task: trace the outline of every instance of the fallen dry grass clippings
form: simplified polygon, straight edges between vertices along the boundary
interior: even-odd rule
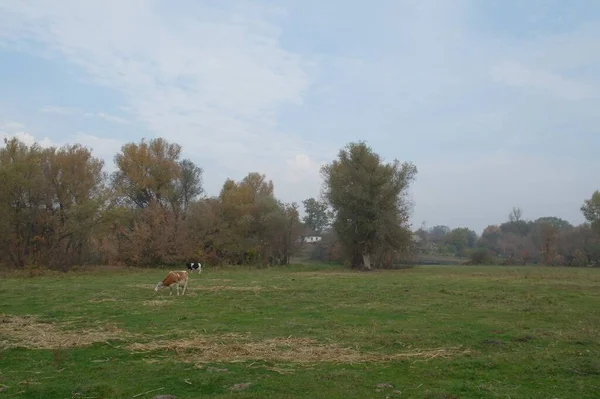
[[[115,326],[108,326],[103,328],[91,329],[65,330],[61,329],[57,325],[38,321],[36,317],[30,315],[26,316],[22,316],[6,315],[0,315],[0,337],[4,338],[0,341],[0,348],[22,347],[32,349],[59,349],[84,346],[99,342],[105,342],[109,340],[119,340],[132,336]]]
[[[235,391],[239,391],[247,389],[251,386],[251,383],[237,383],[239,384],[235,384],[229,388],[230,390]]]
[[[396,353],[376,353],[362,352],[332,343],[324,344],[308,338],[275,338],[259,341],[252,341],[239,337],[228,337],[222,336],[218,338],[200,337],[168,341],[155,341],[144,343],[132,343],[126,347],[133,352],[147,352],[159,350],[165,350],[175,352],[178,356],[195,363],[216,362],[271,361],[285,363],[298,363],[302,364],[322,362],[343,363],[382,362],[404,359],[411,359],[425,361],[431,359],[470,354],[470,351],[459,347],[439,348]]]

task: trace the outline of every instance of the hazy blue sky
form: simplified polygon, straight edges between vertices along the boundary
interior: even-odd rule
[[[348,1],[336,0],[188,1],[102,0],[68,1],[0,0],[0,134],[57,145],[75,141],[89,146],[113,168],[112,158],[123,143],[157,135],[182,144],[185,154],[205,169],[205,184],[208,195],[216,195],[226,177],[238,180],[252,170],[264,173],[275,182],[276,195],[289,202],[320,195],[319,165],[332,159],[346,142],[364,139],[387,160],[397,159],[414,161],[420,171],[411,191],[416,205],[411,223],[417,228],[424,220],[429,225],[469,226],[480,232],[487,225],[504,221],[513,205],[522,207],[526,218],[555,215],[576,223],[583,222],[579,206],[600,184],[600,1],[518,0],[410,0]]]

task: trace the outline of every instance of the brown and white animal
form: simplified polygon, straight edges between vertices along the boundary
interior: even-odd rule
[[[162,281],[158,283],[154,289],[155,292],[165,287],[169,287],[171,296],[173,293],[172,289],[174,285],[177,290],[177,295],[179,295],[179,290],[180,286],[183,286],[183,291],[182,295],[184,295],[187,287],[188,281],[188,271],[170,271]]]

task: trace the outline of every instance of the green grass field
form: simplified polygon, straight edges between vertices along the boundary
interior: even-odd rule
[[[152,398],[159,394],[188,398],[600,398],[600,269],[433,266],[365,273],[327,266],[309,265],[278,269],[205,270],[201,275],[192,274],[186,296],[168,296],[168,289],[155,294],[151,288],[165,275],[165,270],[104,270],[35,277],[5,276],[0,284],[0,398]]]

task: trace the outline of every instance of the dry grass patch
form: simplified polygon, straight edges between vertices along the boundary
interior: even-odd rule
[[[383,362],[404,359],[427,360],[435,358],[469,354],[471,352],[460,347],[440,348],[397,353],[375,353],[361,352],[357,350],[332,343],[320,343],[313,339],[307,338],[275,338],[259,341],[250,341],[238,335],[215,337],[196,337],[192,339],[166,340],[131,344],[126,348],[135,352],[147,352],[161,350],[173,351],[184,360],[196,363],[215,362],[270,361],[288,363],[314,363],[321,362],[344,363]]]
[[[120,329],[113,326],[108,326],[104,328],[92,329],[64,330],[51,323],[40,322],[33,316],[24,316],[0,315],[0,348],[22,347],[30,349],[58,349],[85,346],[98,342],[104,342],[111,340],[122,339],[131,335]]]

